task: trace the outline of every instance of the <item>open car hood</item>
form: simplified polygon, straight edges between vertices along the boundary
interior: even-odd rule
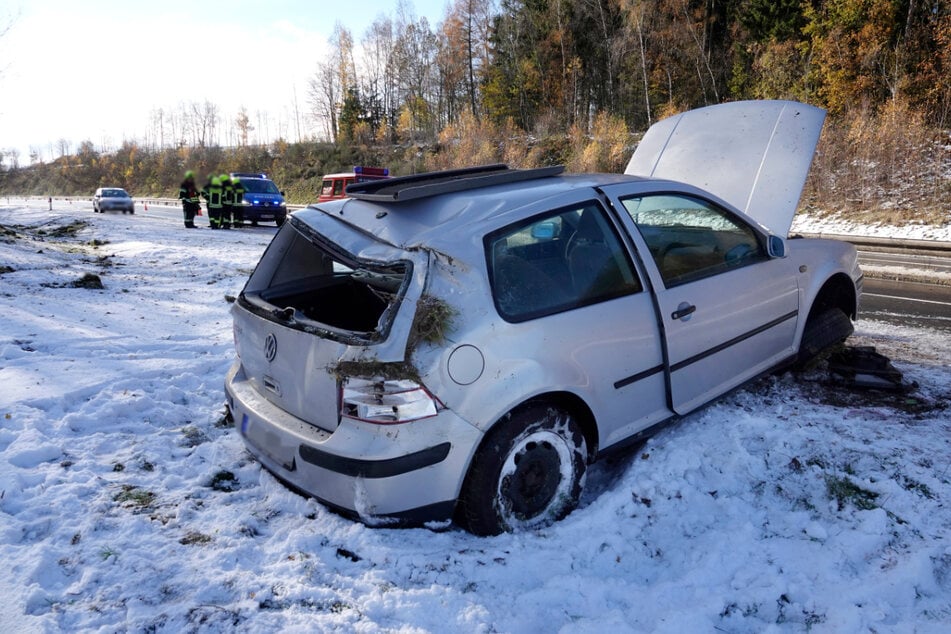
[[[793,101],[742,101],[722,104],[689,111],[663,120],[651,126],[636,149],[626,169],[625,174],[680,181],[706,190],[731,204],[759,222],[776,235],[787,237],[814,154],[825,116],[825,110]]]

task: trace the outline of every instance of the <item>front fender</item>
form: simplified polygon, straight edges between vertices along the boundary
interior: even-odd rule
[[[796,345],[798,346],[804,328],[810,314],[819,308],[832,307],[839,307],[854,320],[857,316],[863,277],[854,245],[845,242],[826,239],[814,239],[796,238],[787,240],[788,256],[799,270],[800,314],[803,318],[799,320],[796,337]]]

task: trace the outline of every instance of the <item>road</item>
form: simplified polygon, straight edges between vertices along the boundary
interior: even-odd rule
[[[951,333],[951,286],[948,282],[951,277],[951,258],[938,255],[914,253],[903,251],[895,252],[875,251],[861,249],[859,253],[860,262],[867,270],[860,308],[860,318],[906,325],[911,324]],[[147,210],[142,203],[137,201],[135,215],[164,220],[181,226],[182,214],[180,207],[161,204],[149,204]],[[91,202],[75,201],[69,205],[71,211],[92,211]],[[911,277],[916,281],[884,279],[879,274],[883,272],[900,277]],[[926,283],[927,278],[944,276],[945,280],[943,284]],[[196,225],[207,227],[207,216],[196,217]],[[273,224],[266,224],[256,229],[277,231]],[[62,207],[62,201],[57,201],[53,207]]]
[[[866,277],[860,308],[860,318],[897,324],[921,326],[951,332],[951,286],[921,283],[921,282],[887,280]]]
[[[951,332],[951,258],[936,255],[903,251],[891,252],[859,249],[859,260],[866,274],[860,309],[860,318],[889,323],[920,326]]]
[[[909,269],[933,275],[951,276],[951,258],[938,255],[931,255],[918,252],[896,252],[868,251],[859,249],[859,259],[863,267],[875,267],[883,269]]]

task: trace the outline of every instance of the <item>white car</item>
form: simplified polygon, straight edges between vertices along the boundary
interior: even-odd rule
[[[93,207],[94,213],[102,213],[113,210],[121,211],[125,213],[135,214],[134,201],[128,192],[122,188],[114,187],[103,187],[97,189],[93,198]]]
[[[410,176],[350,186],[349,199],[317,204],[292,214],[262,257],[233,307],[237,359],[226,379],[227,402],[236,427],[253,455],[277,477],[329,506],[371,524],[416,524],[453,519],[476,534],[529,529],[560,519],[576,507],[590,462],[644,439],[665,424],[761,374],[808,357],[848,337],[858,307],[862,277],[852,245],[787,236],[824,118],[823,110],[793,102],[737,102],[689,112],[653,125],[635,152],[626,174],[563,174],[561,168],[517,170],[493,166]]]

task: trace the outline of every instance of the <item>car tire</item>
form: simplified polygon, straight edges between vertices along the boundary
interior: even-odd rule
[[[854,327],[848,315],[841,308],[827,308],[814,315],[810,315],[805,327],[795,365],[801,369],[811,366],[821,357],[822,353],[829,350],[843,341],[854,332]]]
[[[463,486],[457,511],[457,521],[473,534],[486,535],[535,529],[559,520],[568,515],[577,505],[585,482],[587,457],[587,444],[578,424],[568,412],[543,404],[535,404],[510,414],[492,429],[473,460]]]
[[[275,223],[277,227],[281,227],[285,222],[286,218],[279,218],[275,220]]]

